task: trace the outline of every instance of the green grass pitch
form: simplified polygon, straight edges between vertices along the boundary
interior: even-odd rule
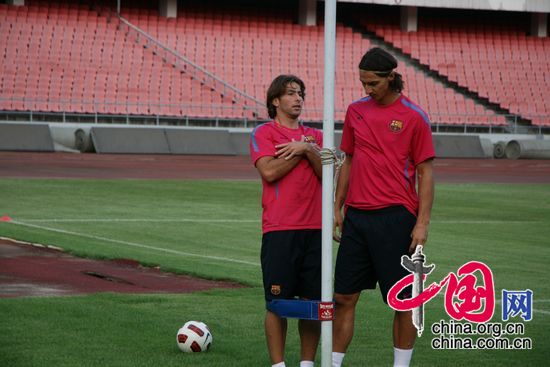
[[[162,295],[136,295],[102,294],[68,297],[32,297],[0,300],[0,366],[269,366],[263,331],[264,306],[259,261],[260,235],[260,181],[206,181],[2,179],[0,183],[0,216],[9,215],[16,223],[0,222],[0,236],[58,246],[75,255],[96,258],[132,258],[150,266],[160,266],[162,270],[214,279],[231,279],[251,287],[233,290],[213,290],[188,294]],[[532,350],[435,350],[431,348],[432,333],[428,327],[442,319],[449,320],[440,295],[426,305],[426,330],[415,346],[412,366],[547,366],[550,355],[550,186],[515,184],[438,184],[428,244],[425,249],[429,262],[437,265],[427,282],[438,281],[468,261],[482,261],[490,267],[494,276],[497,302],[501,289],[516,290],[532,289],[534,293],[533,320],[525,323],[525,336],[533,340]],[[347,366],[390,366],[392,362],[391,321],[394,313],[382,303],[377,290],[363,293],[357,315],[355,336],[345,360]],[[175,344],[176,330],[190,318],[206,322],[213,332],[213,345],[210,353],[182,354]],[[290,321],[287,343],[287,366],[298,366],[299,350],[295,319]],[[497,303],[492,322],[501,322],[501,304]],[[521,322],[521,317],[510,321]]]

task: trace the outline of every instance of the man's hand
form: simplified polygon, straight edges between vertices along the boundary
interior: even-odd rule
[[[336,242],[340,242],[343,226],[343,216],[340,209],[334,208],[334,215],[333,234],[333,238]]]
[[[343,225],[344,217],[342,211],[344,206],[345,200],[347,194],[349,183],[349,175],[351,167],[352,159],[352,155],[345,154],[347,155],[340,169],[337,182],[334,203],[334,215],[333,238],[335,241],[340,242],[343,229]]]
[[[286,160],[292,159],[295,156],[300,156],[305,154],[309,150],[314,149],[312,144],[304,141],[304,136],[301,141],[295,141],[293,138],[291,142],[276,145],[275,148],[277,149],[276,154],[277,158],[283,158]]]
[[[420,245],[425,246],[428,236],[428,225],[420,223],[417,223],[413,229],[411,236],[412,240],[409,249],[409,253],[414,253],[417,245]]]

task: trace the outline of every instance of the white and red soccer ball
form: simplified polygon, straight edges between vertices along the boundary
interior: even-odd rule
[[[212,335],[208,327],[205,323],[198,321],[188,321],[177,331],[177,344],[180,350],[187,353],[192,352],[203,352],[208,351],[212,343]]]

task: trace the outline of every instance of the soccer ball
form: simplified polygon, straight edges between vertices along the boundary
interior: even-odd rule
[[[201,352],[208,351],[212,343],[212,335],[208,327],[205,323],[198,321],[188,321],[177,331],[177,344],[180,350],[187,353],[192,352]]]

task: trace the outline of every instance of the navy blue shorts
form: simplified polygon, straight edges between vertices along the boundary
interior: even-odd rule
[[[416,217],[402,206],[393,206],[377,210],[366,211],[348,207],[344,221],[341,241],[338,251],[335,272],[335,293],[344,294],[352,294],[360,292],[365,289],[374,289],[378,282],[384,302],[387,302],[387,294],[392,286],[404,277],[410,274],[401,264],[401,256],[409,255],[409,249],[411,242],[411,233],[416,223]],[[412,293],[412,287],[408,286],[400,293],[399,298],[410,298]]]
[[[262,238],[261,261],[266,302],[275,299],[288,299],[299,298],[315,300],[320,300],[321,296],[321,230],[306,229],[304,230],[296,230],[276,231],[265,233]]]

